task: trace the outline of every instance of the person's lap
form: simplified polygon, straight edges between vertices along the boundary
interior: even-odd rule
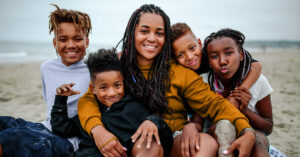
[[[53,156],[67,156],[74,151],[72,145],[68,140],[55,135],[48,130],[45,126],[40,123],[35,123],[23,120],[24,119],[16,119],[12,117],[0,116],[0,143],[2,146],[3,156],[44,156],[48,157]]]

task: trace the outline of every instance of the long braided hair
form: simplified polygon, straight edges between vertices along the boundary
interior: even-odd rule
[[[219,32],[214,32],[209,35],[204,41],[204,44],[203,51],[205,55],[204,56],[206,60],[209,60],[207,52],[207,47],[209,43],[215,39],[223,38],[224,37],[228,37],[234,40],[240,50],[242,51],[244,59],[240,61],[240,65],[238,69],[234,75],[231,79],[232,84],[232,88],[234,88],[237,86],[241,85],[242,82],[248,74],[250,70],[252,61],[252,58],[249,52],[243,48],[243,45],[245,40],[245,36],[240,32],[229,28],[225,28],[218,31]],[[211,67],[208,74],[208,82],[212,90],[217,91],[215,92],[221,93],[224,91],[224,87],[220,80],[219,80],[217,75],[215,73]]]
[[[121,41],[123,41],[121,61],[122,69],[124,76],[124,80],[126,87],[125,89],[127,93],[129,93],[134,96],[143,103],[148,105],[153,112],[162,115],[168,112],[167,107],[168,102],[165,96],[166,90],[170,87],[169,66],[168,62],[170,58],[172,48],[171,45],[171,40],[170,33],[171,35],[170,22],[169,18],[161,8],[152,4],[144,4],[134,12],[130,18],[125,32],[123,37]],[[160,15],[164,21],[164,26],[165,42],[161,51],[155,58],[150,70],[148,74],[148,79],[147,81],[138,67],[136,57],[138,52],[135,47],[135,30],[140,18],[143,13],[151,13]]]

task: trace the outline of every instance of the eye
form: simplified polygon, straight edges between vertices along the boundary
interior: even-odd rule
[[[104,91],[108,88],[105,86],[101,86],[99,89],[103,91]]]
[[[115,87],[117,88],[119,88],[123,85],[119,84],[116,84]]]
[[[192,50],[195,50],[196,46],[192,46],[191,45],[190,50],[194,51]]]
[[[143,34],[147,34],[148,32],[148,30],[143,30],[143,29],[139,31]]]
[[[66,42],[68,40],[65,38],[59,38],[58,41],[61,42]]]
[[[216,55],[210,55],[210,59],[217,59],[219,57]]]
[[[176,56],[177,59],[179,59],[183,57],[183,54],[181,53],[177,53]]]
[[[75,41],[78,42],[82,41],[84,39],[82,38],[75,38]]]
[[[164,36],[164,32],[157,32],[156,34],[161,37]]]
[[[226,53],[225,51],[225,55],[229,56],[230,55],[234,52],[230,51],[227,51]]]

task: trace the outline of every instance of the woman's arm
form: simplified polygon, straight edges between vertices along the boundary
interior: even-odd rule
[[[251,110],[247,108],[246,107],[244,111],[242,111],[246,116],[249,119],[250,123],[253,127],[254,128],[262,131],[268,135],[272,132],[273,126],[272,109],[270,95],[269,95],[257,102],[256,106],[255,106],[258,113],[258,114],[251,111]]]
[[[82,128],[91,136],[91,129],[97,126],[98,125],[102,125],[101,116],[100,110],[95,97],[94,96],[92,92],[91,87],[89,87],[88,91],[79,99],[78,104],[78,114]]]
[[[246,77],[240,86],[240,87],[244,87],[248,89],[248,91],[255,82],[256,82],[260,75],[262,70],[262,66],[260,62],[252,62],[251,65],[251,69]]]

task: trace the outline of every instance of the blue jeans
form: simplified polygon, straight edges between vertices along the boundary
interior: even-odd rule
[[[46,128],[43,124],[26,121],[20,118],[16,119],[12,117],[4,116],[0,116],[0,143],[2,146],[3,156],[30,157],[63,157],[70,156],[73,151],[73,147],[71,143],[66,139],[53,134],[53,133]]]

